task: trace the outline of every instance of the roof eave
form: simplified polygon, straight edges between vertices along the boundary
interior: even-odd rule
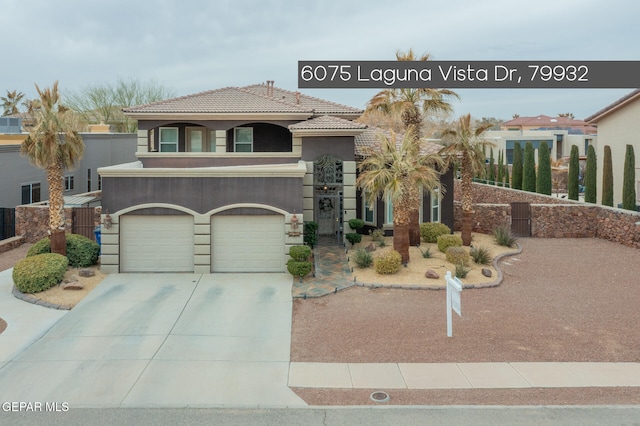
[[[583,120],[587,123],[592,124],[596,124],[599,120],[616,111],[622,108],[640,98],[640,89],[637,89],[619,100],[588,117]]]
[[[285,113],[267,112],[232,112],[222,113],[218,112],[214,113],[172,112],[168,112],[164,113],[160,112],[124,112],[127,117],[137,120],[216,120],[307,120],[313,115],[308,112],[289,112]]]
[[[365,129],[289,129],[292,133],[293,137],[304,137],[327,136],[352,136],[354,137],[360,135]]]

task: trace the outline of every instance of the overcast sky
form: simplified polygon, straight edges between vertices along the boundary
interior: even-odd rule
[[[62,91],[77,90],[90,84],[113,82],[118,78],[154,79],[181,95],[229,86],[239,86],[273,80],[279,88],[297,90],[297,61],[302,60],[394,60],[396,51],[411,48],[418,53],[430,53],[433,60],[640,60],[640,2],[629,0],[592,0],[480,1],[474,0],[442,1],[420,0],[367,1],[331,0],[316,1],[288,0],[249,1],[239,0],[152,0],[148,1],[122,0],[97,1],[77,0],[0,0],[0,95],[5,96],[7,90],[18,90],[35,97],[34,83],[48,87],[57,79]],[[470,113],[475,117],[493,117],[509,119],[516,113],[522,116],[571,112],[578,118],[585,118],[629,92],[631,89],[458,89],[462,101],[454,103],[456,115]],[[377,90],[371,89],[305,89],[303,93],[361,108]]]

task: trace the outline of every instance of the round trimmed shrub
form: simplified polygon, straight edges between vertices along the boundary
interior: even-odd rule
[[[402,258],[399,252],[392,250],[388,252],[381,255],[374,260],[374,267],[375,271],[379,274],[392,274],[397,272],[400,268],[402,262]]]
[[[437,244],[439,249],[442,253],[446,253],[447,248],[452,247],[459,247],[463,245],[461,236],[455,235],[449,234],[451,235],[440,235],[437,239]]]
[[[442,223],[436,222],[428,222],[420,224],[420,231],[421,237],[424,242],[431,243],[436,243],[437,239],[440,235],[444,235],[451,234],[451,229],[446,225]]]
[[[345,238],[353,245],[357,243],[360,243],[362,239],[362,235],[357,233],[347,233],[346,235],[345,233]]]
[[[461,264],[465,266],[469,266],[471,259],[469,252],[463,247],[453,246],[447,248],[446,253],[446,260],[455,265]]]
[[[301,246],[294,246],[290,247],[289,252],[290,257],[295,261],[299,262],[303,262],[308,260],[311,254],[311,248],[308,246],[299,245]]]
[[[355,219],[350,219],[348,222],[349,225],[352,230],[356,231],[360,229],[364,226],[364,222],[363,220],[358,218],[353,218]]]
[[[88,267],[97,263],[99,255],[100,247],[97,243],[90,239],[81,235],[75,234],[66,234],[66,249],[69,265],[73,267]],[[50,239],[45,237],[33,245],[27,253],[27,257],[51,252],[50,245]]]
[[[21,260],[14,266],[12,277],[15,285],[22,293],[36,293],[47,289],[61,282],[68,267],[68,259],[64,256],[54,253],[45,253],[31,256]]]
[[[308,274],[312,269],[312,263],[307,261],[297,261],[291,258],[287,263],[287,271],[295,277],[299,277],[301,281],[302,278]]]

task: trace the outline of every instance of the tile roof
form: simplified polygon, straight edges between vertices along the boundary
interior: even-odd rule
[[[259,84],[243,87],[227,87],[160,101],[144,105],[135,106],[123,109],[125,113],[196,113],[200,114],[231,113],[295,113],[308,114],[312,116],[328,114],[352,116],[354,119],[362,114],[362,110],[319,99],[274,87],[272,96],[267,94],[267,86],[263,84]]]
[[[327,115],[323,115],[306,121],[304,121],[288,126],[290,130],[343,130],[353,130],[366,129],[368,125],[337,117]]]
[[[380,134],[390,139],[391,135],[390,132],[376,127],[370,127],[359,135],[355,136],[355,149],[357,157],[365,157],[370,149],[378,150],[380,146]],[[420,153],[424,155],[436,153],[442,149],[442,145],[435,142],[433,140],[423,139],[421,143],[421,148]],[[396,137],[396,144],[399,148],[402,142],[403,134],[397,132]]]
[[[273,86],[273,97],[294,105],[298,105],[319,115],[329,114],[333,115],[348,114],[357,117],[363,113],[363,110],[306,95],[300,92],[294,92],[286,90]],[[263,83],[242,87],[244,89],[267,96],[267,85]],[[299,103],[296,97],[299,96]]]
[[[640,98],[640,89],[637,89],[617,100],[611,104],[602,109],[595,113],[585,119],[585,121],[592,123],[596,123],[599,119],[613,112],[619,108],[632,101],[636,98]]]

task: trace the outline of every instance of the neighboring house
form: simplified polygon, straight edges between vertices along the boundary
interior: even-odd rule
[[[355,188],[358,147],[375,139],[366,125],[352,121],[362,114],[361,110],[274,87],[273,83],[224,88],[125,109],[125,114],[138,122],[138,161],[99,169],[103,182],[102,206],[104,219],[108,210],[112,226],[102,226],[102,270],[108,273],[127,272],[284,272],[289,246],[303,244],[302,221],[316,221],[319,225],[319,234],[334,238],[335,244],[343,244],[348,220],[360,216],[373,227],[383,227],[390,218],[384,212],[384,202],[369,211]],[[430,198],[426,196],[423,220],[449,209],[432,205]],[[441,204],[452,203],[452,183],[450,196]]]
[[[579,120],[568,117],[552,117],[544,115],[539,115],[534,117],[517,117],[511,120],[504,122],[501,126],[502,130],[518,131],[539,130],[565,130],[570,134],[575,134],[590,135],[596,133],[596,127],[583,120]]]
[[[28,158],[20,155],[20,147],[27,134],[20,132],[20,125],[13,127],[19,129],[14,133],[8,133],[6,128],[1,127],[2,122],[0,117],[0,208],[13,208],[18,205],[27,204],[48,200],[48,186],[45,172],[41,169],[31,165]],[[96,170],[100,167],[107,166],[135,160],[136,138],[134,134],[96,133],[81,133],[85,146],[84,155],[76,169],[65,171],[65,196],[73,195],[101,189],[101,180]],[[19,120],[13,118],[9,120]]]
[[[550,150],[550,155],[552,159],[558,159],[570,156],[571,145],[577,145],[580,156],[585,156],[589,145],[597,146],[598,135],[592,134],[572,134],[567,130],[502,130],[498,131],[486,131],[483,136],[491,142],[495,144],[494,151],[494,157],[497,161],[498,155],[498,151],[502,150],[506,152],[506,159],[509,164],[513,164],[513,154],[516,143],[519,143],[523,151],[527,141],[532,142],[534,150],[537,150],[541,142],[545,140]],[[537,163],[537,154],[535,157]]]
[[[597,181],[597,200],[600,204],[602,197],[602,177],[604,150],[604,145],[609,145],[611,149],[613,172],[614,194],[614,207],[622,202],[622,188],[625,151],[628,144],[634,147],[636,170],[636,201],[640,206],[640,129],[638,123],[640,123],[640,89],[637,89],[585,119],[590,125],[597,125],[599,142],[596,151],[598,176]]]

